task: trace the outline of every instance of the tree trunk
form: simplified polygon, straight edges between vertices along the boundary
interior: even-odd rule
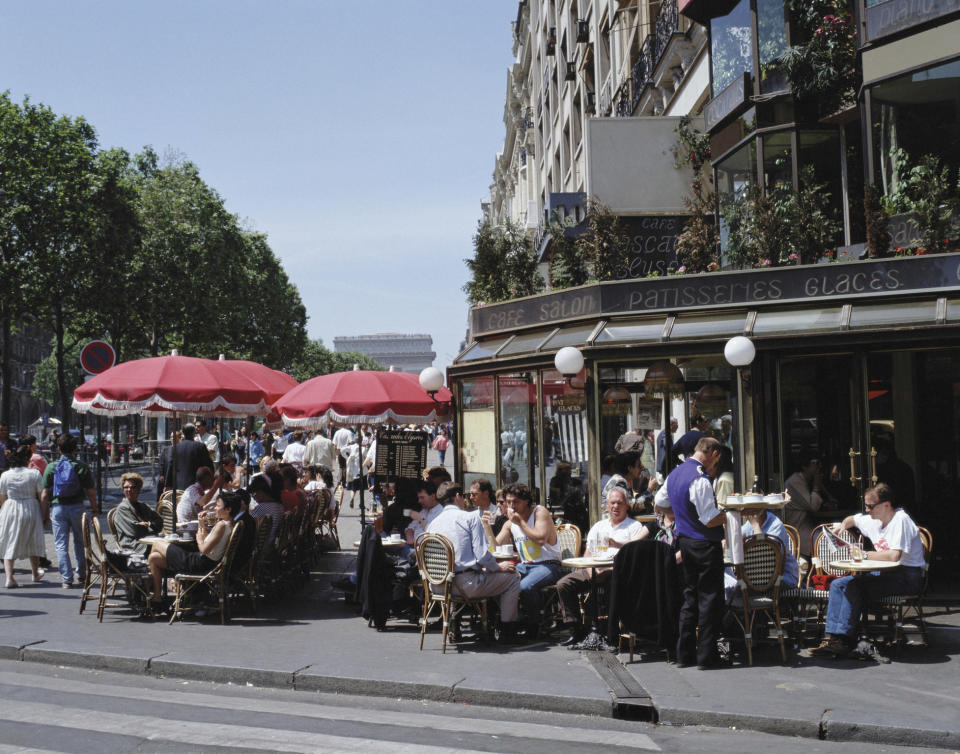
[[[58,298],[54,303],[55,346],[57,379],[57,394],[60,405],[60,416],[62,417],[64,434],[72,426],[71,401],[66,381],[66,373],[64,339],[64,317],[62,304]]]
[[[2,348],[2,355],[0,355],[0,423],[9,425],[11,410],[11,367],[10,363],[11,341],[11,324],[8,305],[4,302],[0,302],[0,330],[2,330],[0,348]]]

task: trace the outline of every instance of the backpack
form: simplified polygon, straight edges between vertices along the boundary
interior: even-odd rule
[[[81,487],[79,478],[73,465],[69,458],[62,456],[59,460],[55,469],[53,477],[53,495],[60,500],[77,496],[81,493]]]

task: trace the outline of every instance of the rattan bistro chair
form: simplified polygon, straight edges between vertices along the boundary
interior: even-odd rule
[[[925,618],[923,612],[922,603],[927,590],[929,569],[932,558],[933,539],[929,530],[923,527],[918,527],[923,544],[924,557],[923,576],[920,589],[917,594],[909,595],[892,595],[881,598],[878,607],[887,614],[891,641],[896,645],[904,643],[904,621],[909,615],[911,611],[915,620],[916,630],[919,632],[923,646],[928,643]],[[868,608],[871,612],[876,606],[871,604]]]
[[[542,604],[540,629],[543,634],[547,635],[562,622],[556,583],[540,588],[541,604]],[[582,537],[579,527],[570,523],[557,524],[557,543],[561,551],[560,556],[561,560],[579,556],[582,548]]]
[[[423,584],[423,609],[420,621],[420,650],[422,651],[424,638],[429,620],[435,607],[439,605],[441,613],[443,634],[442,643],[442,653],[445,653],[448,636],[452,624],[466,608],[479,609],[484,637],[488,636],[488,615],[486,598],[472,599],[454,592],[455,564],[454,548],[450,540],[440,534],[427,532],[418,538],[416,546],[416,554],[419,571]]]
[[[149,604],[150,594],[143,582],[147,572],[130,570],[117,564],[117,559],[112,560],[109,556],[103,537],[99,521],[95,516],[90,518],[91,551],[96,559],[96,567],[100,569],[100,589],[97,616],[102,623],[105,609],[110,608],[128,609],[135,606],[134,601],[145,607]],[[108,602],[108,590],[111,597],[115,595],[118,586],[122,586],[126,600],[122,602]]]
[[[174,578],[175,582],[175,597],[170,619],[171,625],[178,617],[182,619],[185,612],[195,609],[195,605],[188,606],[188,602],[194,591],[200,592],[204,586],[209,590],[213,598],[218,600],[221,624],[226,624],[229,610],[230,582],[231,570],[235,553],[241,539],[244,522],[240,521],[234,524],[228,543],[222,558],[208,573],[202,575],[190,574],[176,574]]]
[[[101,580],[103,575],[100,563],[100,556],[94,549],[93,543],[92,524],[93,516],[87,512],[83,512],[81,520],[81,526],[83,541],[85,565],[81,575],[82,585],[79,613],[82,614],[88,600],[94,599],[92,592],[94,587],[100,585],[102,590]]]
[[[744,563],[735,566],[738,590],[731,599],[729,612],[737,621],[743,630],[749,665],[752,665],[753,630],[758,612],[775,624],[775,634],[779,642],[782,660],[786,662],[786,657],[779,606],[779,600],[784,558],[783,546],[779,539],[762,534],[746,537],[744,544]]]

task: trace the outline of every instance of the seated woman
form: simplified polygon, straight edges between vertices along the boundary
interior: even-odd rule
[[[149,545],[140,542],[140,538],[160,534],[164,524],[161,517],[153,508],[138,500],[144,483],[142,476],[135,473],[125,473],[121,478],[121,485],[124,498],[117,507],[114,516],[117,543],[121,550],[127,553],[136,553],[142,556],[146,555]]]
[[[151,596],[151,605],[156,606],[161,602],[162,580],[166,572],[196,574],[204,574],[213,569],[222,558],[230,538],[234,518],[242,511],[242,500],[239,494],[226,492],[217,497],[213,515],[207,514],[200,519],[197,537],[198,552],[189,552],[176,544],[164,541],[156,543],[148,559],[148,564],[153,581],[153,592]]]
[[[306,503],[306,493],[299,485],[299,473],[296,467],[291,464],[285,463],[281,463],[279,467],[282,480],[282,490],[280,500],[285,511],[294,511],[298,508]]]
[[[253,477],[247,490],[254,502],[250,503],[249,513],[255,519],[259,519],[269,514],[272,518],[269,542],[273,542],[284,513],[284,508],[280,500],[283,489],[283,483],[280,474],[274,467]]]

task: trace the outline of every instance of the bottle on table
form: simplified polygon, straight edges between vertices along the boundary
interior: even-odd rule
[[[754,478],[753,485],[751,489],[751,493],[758,494],[762,494],[760,488],[758,475],[755,475]]]

